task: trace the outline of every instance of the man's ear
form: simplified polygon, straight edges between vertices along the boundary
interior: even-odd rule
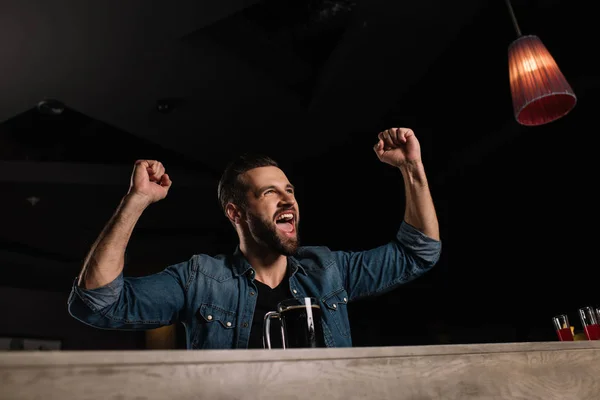
[[[239,223],[242,217],[242,213],[240,208],[234,204],[229,202],[226,206],[226,213],[228,218],[232,223],[237,224]]]

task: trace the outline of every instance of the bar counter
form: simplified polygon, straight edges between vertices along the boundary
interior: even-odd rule
[[[122,400],[159,399],[163,400],[204,399],[396,399],[400,400],[457,399],[600,400],[600,341],[552,342],[350,348],[346,349],[246,350],[210,350],[198,351],[176,350],[102,351],[14,351],[0,352],[0,399],[88,400],[95,399],[117,399]]]

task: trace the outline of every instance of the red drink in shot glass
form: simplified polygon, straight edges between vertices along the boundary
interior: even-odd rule
[[[586,334],[588,340],[600,340],[600,327],[596,313],[596,311],[591,307],[584,307],[579,309],[579,313],[581,322]]]
[[[561,314],[553,317],[553,321],[558,337],[560,341],[574,341],[574,337],[569,322],[568,318],[566,314]]]

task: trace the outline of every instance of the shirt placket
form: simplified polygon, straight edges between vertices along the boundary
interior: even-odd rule
[[[253,281],[255,273],[253,269],[249,269],[244,275],[240,277],[242,281],[243,294],[240,298],[240,307],[242,319],[239,325],[239,333],[236,348],[247,348],[249,340],[252,323],[257,300],[257,289]]]

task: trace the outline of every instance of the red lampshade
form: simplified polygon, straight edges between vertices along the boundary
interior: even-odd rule
[[[534,35],[520,36],[508,48],[510,88],[512,96],[515,119],[522,125],[533,126],[549,123],[565,115],[575,106],[577,99],[572,89],[559,69],[555,61],[539,38]]]

